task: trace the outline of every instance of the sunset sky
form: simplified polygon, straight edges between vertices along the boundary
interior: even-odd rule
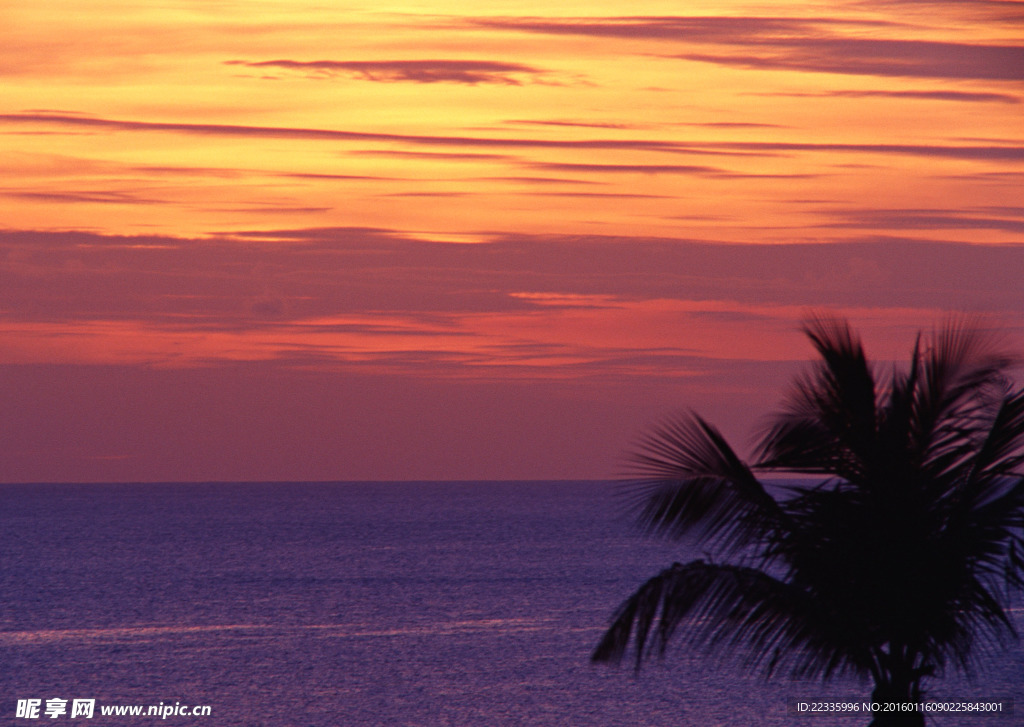
[[[0,19],[0,481],[605,478],[620,474],[621,455],[646,425],[680,408],[700,410],[742,447],[812,353],[798,327],[810,310],[849,316],[882,362],[905,357],[917,331],[962,311],[1005,330],[1008,342],[1024,349],[1024,4],[1011,0],[853,0],[849,2],[491,2],[467,15],[465,2],[319,3],[300,1],[4,0]]]

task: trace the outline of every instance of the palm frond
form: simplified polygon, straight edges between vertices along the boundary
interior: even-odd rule
[[[970,466],[967,478],[973,480],[980,478],[1001,478],[1021,474],[1021,469],[1024,464],[1024,390],[1008,396],[1001,399],[986,428],[984,439],[977,443],[975,451],[971,453]]]
[[[696,415],[684,414],[667,420],[644,437],[631,458],[635,477],[625,484],[641,526],[647,530],[679,538],[690,535],[733,548],[741,548],[776,528],[785,527],[786,515],[750,469],[735,453],[718,430]]]
[[[1005,372],[1013,360],[996,352],[994,338],[970,322],[952,320],[933,335],[932,345],[921,356],[921,375],[914,393],[911,444],[919,462],[924,463],[941,458],[949,459],[950,452],[973,443],[970,435],[985,418],[1005,387]]]
[[[593,652],[592,661],[620,663],[632,647],[635,668],[639,669],[645,659],[663,655],[676,634],[687,646],[703,653],[739,656],[746,667],[762,671],[767,676],[781,668],[803,677],[827,677],[847,671],[863,674],[869,670],[867,652],[853,645],[851,640],[820,632],[825,623],[816,612],[815,603],[801,590],[756,568],[710,563],[700,560],[684,564],[677,563],[646,582],[620,606],[603,638]]]
[[[845,321],[821,316],[810,319],[804,330],[823,359],[809,375],[798,379],[782,410],[762,438],[759,449],[758,467],[837,475],[849,479],[857,478],[873,455],[877,436],[876,381],[860,340]]]
[[[1024,565],[1017,556],[1016,549],[1019,543],[1024,543],[1024,477],[977,479],[952,492],[941,503],[944,516],[940,537],[947,551],[944,555],[947,561],[960,565],[972,577],[978,579],[985,578],[992,582],[1017,587],[1024,585]],[[989,588],[993,592],[999,589]]]
[[[777,417],[761,438],[757,467],[767,470],[782,470],[787,472],[809,474],[852,476],[853,464],[849,457],[844,458],[842,449],[837,447],[837,439],[833,433],[814,417],[784,414]]]

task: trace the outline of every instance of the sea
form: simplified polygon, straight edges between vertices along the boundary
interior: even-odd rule
[[[612,482],[470,482],[91,484],[0,485],[0,725],[193,725],[197,727],[510,727],[514,726],[643,727],[786,725],[868,725],[865,712],[800,711],[800,704],[856,704],[869,700],[870,686],[852,679],[825,684],[745,674],[740,664],[691,651],[684,642],[640,670],[590,663],[589,656],[618,605],[641,583],[672,563],[702,556],[671,542],[642,536],[629,519],[618,487]],[[934,713],[929,725],[1024,725],[1024,679],[1024,648],[1012,642],[971,679],[949,674],[928,684],[931,698],[966,704],[1002,702],[1002,712]]]

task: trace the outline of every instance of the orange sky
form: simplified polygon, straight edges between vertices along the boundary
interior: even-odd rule
[[[0,7],[0,160],[0,407],[20,414],[0,424],[0,480],[544,478],[614,476],[619,455],[645,424],[678,407],[696,406],[735,437],[751,432],[810,351],[796,330],[809,309],[849,315],[883,360],[906,353],[916,331],[958,311],[981,313],[1024,342],[1024,2],[871,0],[844,3],[630,2],[503,3],[466,16],[464,2],[414,2],[342,7],[300,2],[65,2],[12,0]]]

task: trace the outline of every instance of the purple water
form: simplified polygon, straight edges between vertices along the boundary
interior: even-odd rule
[[[663,666],[655,664],[640,673],[589,664],[588,655],[617,604],[645,579],[686,554],[673,544],[639,538],[623,516],[610,483],[394,483],[83,485],[1,485],[0,495],[0,724],[291,726],[578,725],[582,727],[710,725],[867,725],[865,715],[794,715],[788,709],[789,700],[867,700],[870,689],[853,681],[825,686],[781,680],[768,683],[677,648]],[[1024,649],[1016,645],[993,660],[973,685],[958,679],[932,685],[935,696],[974,701],[1024,697]],[[95,718],[16,718],[18,699],[96,699]],[[209,705],[212,716],[100,716],[100,705],[162,705]],[[1020,716],[937,715],[934,725],[1019,725]]]

